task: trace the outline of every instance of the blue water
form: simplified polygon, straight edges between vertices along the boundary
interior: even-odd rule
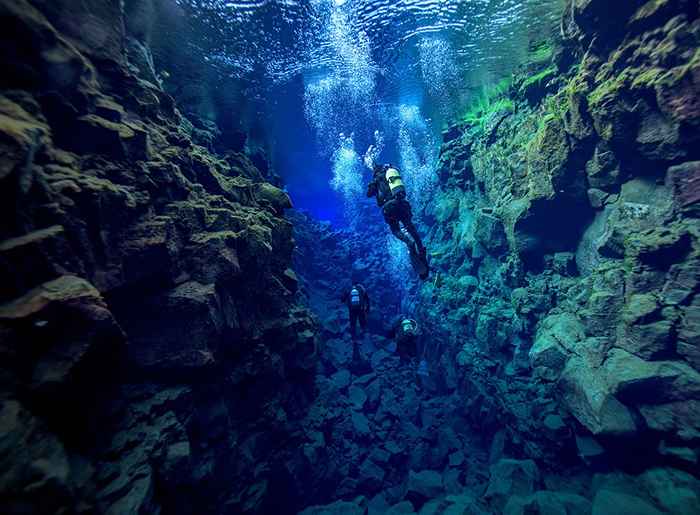
[[[283,177],[296,207],[339,225],[353,224],[353,209],[368,173],[361,159],[378,134],[384,145],[377,159],[399,164],[412,185],[427,191],[431,185],[442,127],[456,116],[485,87],[508,75],[523,59],[531,43],[545,38],[557,29],[563,0],[410,0],[402,1],[350,0],[270,1],[178,0],[172,11],[190,42],[186,51],[208,62],[203,88],[214,91],[205,116],[255,135],[256,143],[268,149],[274,170]]]

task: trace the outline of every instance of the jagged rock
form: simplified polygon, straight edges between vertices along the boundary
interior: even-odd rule
[[[585,337],[583,327],[577,318],[569,313],[558,315],[553,315],[543,320],[538,330],[535,342],[529,352],[530,362],[533,368],[548,380],[556,380],[562,372],[571,353],[576,353],[580,343]]]
[[[482,210],[476,212],[474,223],[474,238],[484,246],[489,252],[497,253],[504,250],[507,246],[506,235],[501,221],[492,214]]]
[[[606,515],[610,514],[623,515],[660,515],[662,512],[638,497],[619,492],[602,489],[597,493],[593,502],[592,511],[592,515]]]
[[[427,500],[439,496],[444,490],[441,475],[435,471],[431,470],[424,470],[419,472],[409,471],[406,496],[410,500],[420,506]]]
[[[694,161],[669,168],[667,176],[667,183],[673,192],[674,200],[677,210],[690,216],[696,216],[700,215],[700,208],[698,207],[700,200],[700,162]]]
[[[62,276],[27,292],[24,296],[0,306],[0,326],[4,328],[5,340],[3,345],[14,363],[15,370],[26,369],[30,371],[30,388],[42,396],[49,396],[53,402],[76,402],[74,397],[81,388],[94,388],[93,375],[107,374],[112,362],[124,347],[125,337],[98,291],[88,282],[75,276]],[[44,341],[43,345],[34,350],[15,346],[26,339]]]
[[[260,183],[256,185],[256,197],[260,200],[268,203],[276,214],[281,215],[287,209],[292,208],[292,203],[290,198],[285,192],[268,183]]]
[[[591,464],[604,458],[605,456],[605,451],[595,438],[587,435],[576,435],[576,443],[578,455],[586,464]]]
[[[0,260],[3,264],[0,280],[2,287],[0,298],[8,300],[17,296],[28,289],[67,273],[77,273],[84,272],[81,264],[69,250],[65,228],[59,225],[54,225],[16,238],[12,238],[0,243]]]
[[[360,410],[361,411],[367,400],[367,396],[363,389],[353,385],[349,389],[348,396],[353,409]]]
[[[681,515],[691,515],[700,511],[700,484],[696,478],[684,471],[673,469],[654,468],[645,472],[639,477],[644,488],[659,505],[670,513]]]
[[[384,470],[370,459],[368,458],[361,465],[358,472],[358,484],[367,492],[373,493],[381,489],[385,474]]]
[[[682,317],[678,331],[677,352],[685,358],[696,370],[700,370],[700,296],[696,295],[688,306],[683,311]]]
[[[334,385],[334,386],[340,390],[343,390],[349,386],[351,381],[351,374],[349,370],[343,369],[335,373],[331,377],[331,381]]]
[[[700,396],[700,373],[691,367],[680,362],[668,361],[648,361],[620,349],[612,349],[603,365],[603,369],[607,375],[607,381],[613,394],[629,402],[650,404],[674,401],[695,399]]]
[[[661,432],[673,433],[682,440],[692,440],[700,436],[700,401],[693,399],[686,400],[653,405],[649,404],[642,404],[638,407],[641,414],[650,429]]]
[[[698,461],[698,454],[692,449],[688,447],[684,447],[668,446],[663,439],[659,445],[658,450],[659,454],[680,462],[684,462],[690,465],[697,465]]]
[[[629,410],[615,397],[606,383],[604,374],[591,366],[584,360],[578,357],[572,357],[568,362],[558,382],[558,386],[565,404],[572,414],[595,435],[634,435],[637,431],[637,427]]]
[[[299,515],[365,515],[365,508],[356,502],[336,501],[338,502],[323,506],[315,506],[309,507],[300,512]]]
[[[369,422],[366,416],[360,413],[353,411],[351,417],[353,426],[358,436],[368,436],[370,433]]]
[[[408,501],[404,501],[392,506],[386,511],[386,515],[414,514],[415,513],[414,507],[412,503]]]
[[[40,495],[42,508],[49,511],[59,511],[69,506],[73,509],[77,509],[77,500],[71,490],[77,486],[73,482],[69,457],[61,443],[38,418],[28,411],[17,400],[5,399],[0,403],[0,463],[2,467],[0,475],[1,485],[13,493],[12,498],[6,498],[2,504],[7,513],[20,513],[24,506],[36,504],[36,498]]]
[[[494,506],[498,509],[503,509],[511,496],[527,496],[534,493],[540,481],[540,474],[536,464],[530,460],[524,460],[502,459],[490,467],[491,475],[485,497]]]
[[[594,188],[605,191],[610,191],[620,184],[620,175],[619,164],[608,143],[602,140],[596,148],[592,158],[586,165],[586,172],[588,176],[589,184]]]
[[[326,342],[326,351],[330,361],[338,370],[342,370],[352,359],[352,344],[340,339],[331,339]]]
[[[503,512],[506,515],[587,515],[591,513],[591,503],[583,497],[574,494],[545,491],[539,491],[528,497],[515,496],[511,498],[506,505]]]

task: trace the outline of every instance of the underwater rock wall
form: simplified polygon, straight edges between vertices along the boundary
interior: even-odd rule
[[[290,205],[287,195],[269,183],[245,155],[231,150],[223,158],[194,143],[193,130],[154,77],[148,42],[136,18],[145,14],[131,2],[92,0],[82,2],[0,0],[0,60],[5,65],[0,78],[0,273],[0,510],[4,513],[214,513],[276,510],[293,509],[295,480],[281,464],[299,449],[297,427],[312,396],[315,334],[309,312],[296,301],[297,280],[290,268],[293,248],[292,225],[282,215]]]
[[[526,65],[513,83],[445,132],[439,171],[441,186],[430,211],[430,248],[437,278],[421,290],[423,312],[435,335],[458,342],[443,363],[446,370],[455,370],[475,429],[493,434],[492,457],[503,455],[534,458],[552,471],[576,473],[581,464],[619,467],[636,472],[661,464],[696,471],[700,447],[700,363],[697,358],[700,347],[700,130],[700,80],[698,4],[690,1],[609,2],[594,0],[568,2],[561,24],[562,42],[547,51],[548,59]],[[697,495],[683,506],[663,506],[672,512],[692,513],[697,507]]]

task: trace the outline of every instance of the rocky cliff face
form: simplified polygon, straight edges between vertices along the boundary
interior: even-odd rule
[[[311,395],[314,341],[313,322],[296,300],[297,280],[291,269],[292,226],[282,215],[290,200],[268,182],[245,155],[230,151],[224,159],[193,143],[192,125],[182,117],[155,77],[143,25],[144,11],[117,1],[58,2],[0,1],[0,52],[4,70],[0,79],[0,241],[0,379],[0,510],[4,513],[214,513],[274,510],[278,513],[293,510],[292,477],[280,464],[295,450],[296,428]]]
[[[454,349],[457,373],[468,401],[482,416],[472,421],[475,428],[495,433],[493,448],[511,455],[536,459],[552,471],[589,464],[638,472],[662,464],[693,471],[698,461],[700,364],[697,355],[700,342],[700,261],[698,112],[700,27],[697,2],[627,2],[613,9],[607,1],[569,1],[562,20],[562,48],[548,49],[553,58],[529,64],[507,90],[494,93],[488,106],[467,113],[465,121],[445,131],[440,173],[442,186],[431,211],[433,263],[440,274],[439,281],[423,288],[422,304],[436,334],[456,335],[464,344]],[[690,514],[699,510],[696,495],[677,504],[661,499],[663,509]],[[644,502],[658,502],[660,496],[652,491]],[[592,492],[606,490],[599,479]],[[666,499],[684,498],[677,490]]]

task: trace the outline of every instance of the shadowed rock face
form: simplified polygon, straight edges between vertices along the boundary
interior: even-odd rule
[[[443,275],[442,287],[426,286],[422,292],[424,315],[434,323],[434,334],[461,334],[456,376],[463,377],[463,391],[482,391],[483,404],[506,435],[506,449],[518,458],[532,458],[557,470],[567,459],[593,461],[636,471],[662,463],[693,470],[698,461],[698,389],[700,373],[697,355],[700,237],[697,203],[698,120],[697,50],[700,36],[697,5],[692,2],[629,2],[613,8],[607,1],[568,1],[562,24],[564,52],[558,74],[546,72],[549,82],[537,101],[527,92],[534,79],[521,74],[506,95],[515,108],[486,115],[500,120],[496,126],[487,119],[452,127],[445,132],[440,171],[442,188],[432,207],[440,225],[431,228],[429,249],[465,249],[459,253],[439,252],[432,262]],[[544,513],[545,498],[534,497],[509,504],[514,513]],[[607,513],[603,505],[616,495],[604,490],[595,499],[592,513]],[[441,322],[443,306],[451,306],[451,321]],[[639,509],[656,512],[646,499]],[[466,286],[462,279],[466,273],[475,279]],[[537,397],[538,407],[524,405]]]
[[[125,15],[117,1],[33,2],[0,1],[0,60],[3,64],[0,97],[0,369],[0,510],[4,513],[213,513],[269,510],[271,502],[290,512],[300,500],[290,495],[296,471],[281,465],[295,451],[295,428],[311,396],[314,341],[313,324],[307,311],[295,302],[296,280],[290,269],[293,245],[291,224],[282,217],[289,197],[267,182],[246,156],[232,152],[223,160],[193,142],[193,130],[149,71],[150,56],[140,18],[149,14],[131,6]]]
[[[696,476],[700,444],[700,170],[698,93],[700,28],[696,1],[633,1],[611,7],[607,0],[570,0],[563,13],[561,46],[551,63],[529,63],[506,94],[510,106],[446,130],[439,172],[441,187],[424,215],[435,224],[424,228],[434,274],[429,284],[399,283],[387,268],[386,229],[374,206],[366,205],[364,232],[338,231],[299,214],[283,215],[292,203],[268,173],[264,156],[241,154],[243,135],[222,137],[217,127],[185,118],[162,88],[149,50],[152,2],[0,0],[0,287],[0,512],[5,513],[293,513],[320,502],[303,513],[597,513],[697,513],[700,509],[700,482]],[[420,320],[431,376],[416,387],[416,359],[405,363],[391,351],[385,322],[403,310]],[[354,274],[368,285],[373,299],[369,336],[357,347],[361,363],[355,362],[338,294]],[[292,268],[293,222],[296,227],[298,279]]]

